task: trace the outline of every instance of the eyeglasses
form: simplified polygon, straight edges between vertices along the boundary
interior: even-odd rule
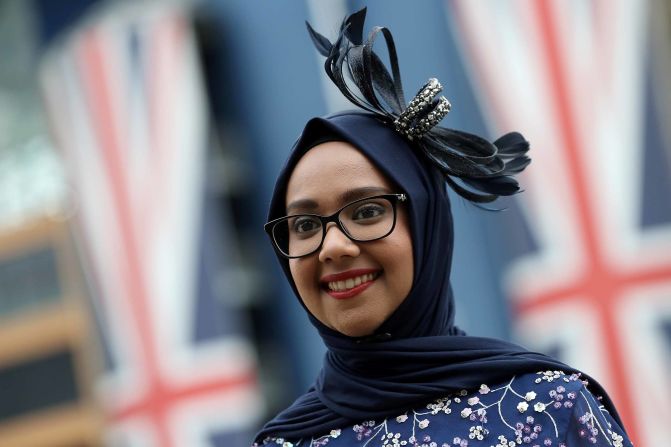
[[[328,222],[333,222],[350,240],[358,242],[366,242],[381,239],[389,235],[394,230],[396,221],[396,208],[397,202],[405,202],[408,197],[404,194],[384,194],[357,200],[346,205],[330,216],[324,216],[313,214],[302,214],[287,216],[272,220],[264,225],[264,229],[269,235],[277,251],[286,258],[298,258],[310,255],[320,249],[326,236],[326,230]]]

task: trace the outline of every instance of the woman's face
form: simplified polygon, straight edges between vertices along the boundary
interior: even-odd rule
[[[343,334],[354,337],[369,335],[383,323],[403,301],[411,289],[413,278],[413,264],[412,245],[405,206],[401,202],[397,206],[397,219],[394,231],[383,239],[366,242],[353,242],[333,223],[329,223],[323,245],[317,252],[305,257],[289,260],[291,273],[301,298],[311,314],[327,326]],[[327,142],[310,149],[299,161],[288,182],[286,200],[288,215],[303,213],[330,215],[354,200],[387,193],[399,193],[379,170],[361,153],[347,142]],[[334,291],[328,285],[341,280]],[[361,281],[361,285],[350,286]]]

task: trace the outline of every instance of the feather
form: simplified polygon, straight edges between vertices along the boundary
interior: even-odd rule
[[[385,27],[373,27],[364,42],[364,27],[366,7],[344,18],[336,41],[332,43],[307,24],[309,34],[319,53],[325,57],[325,70],[330,79],[347,99],[358,107],[374,115],[392,128],[408,106],[404,96],[395,44],[391,32]],[[411,139],[411,146],[442,174],[447,184],[461,196],[475,203],[489,203],[501,196],[513,195],[521,190],[513,175],[521,172],[531,162],[528,156],[529,142],[518,132],[508,133],[493,142],[477,135],[436,125],[424,133],[419,133]],[[380,34],[385,39],[391,73],[373,49],[375,40]],[[429,104],[424,103],[421,110],[408,121],[410,127],[415,125],[438,105],[438,99],[434,98]]]
[[[313,43],[318,51],[322,56],[328,57],[332,49],[332,45],[328,39],[322,35],[316,32],[306,20],[306,24],[308,31],[309,35],[312,39]]]

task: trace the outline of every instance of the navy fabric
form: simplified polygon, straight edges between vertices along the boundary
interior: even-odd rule
[[[328,349],[323,367],[313,387],[289,407],[267,423],[256,438],[258,442],[270,435],[293,439],[318,435],[336,427],[344,427],[360,420],[390,416],[428,401],[460,390],[477,388],[483,383],[496,383],[522,373],[550,370],[560,370],[570,373],[576,370],[556,360],[504,341],[467,336],[454,325],[454,302],[449,280],[453,246],[453,223],[445,183],[439,174],[409,142],[371,115],[358,112],[347,112],[328,117],[309,120],[277,181],[268,216],[269,220],[285,215],[285,197],[288,180],[299,159],[311,148],[324,141],[347,141],[360,150],[382,172],[410,199],[407,203],[413,247],[414,275],[412,288],[406,299],[372,336],[360,340],[348,337],[325,326],[306,310],[312,324],[317,328]],[[605,393],[594,380],[590,379],[592,391],[604,396],[604,403],[619,422],[616,412]],[[278,257],[288,280],[301,304],[286,258]]]
[[[625,432],[601,404],[598,397],[591,394],[581,375],[547,372],[523,374],[499,383],[482,384],[479,388],[431,399],[412,409],[384,418],[367,418],[352,425],[327,430],[319,436],[296,439],[270,437],[252,447],[398,447],[402,446],[415,447],[516,447],[522,445],[531,447],[550,446],[591,447],[633,447]]]

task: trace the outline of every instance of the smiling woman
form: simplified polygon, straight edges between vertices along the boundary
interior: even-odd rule
[[[397,219],[395,215],[395,203],[384,197],[365,199],[375,194],[390,193],[395,189],[387,178],[360,152],[350,144],[338,140],[317,145],[307,152],[296,165],[287,186],[286,202],[290,204],[310,202],[314,211],[328,215],[340,209],[338,221],[318,228],[308,240],[314,240],[315,250],[319,240],[323,240],[318,254],[290,260],[291,274],[301,299],[311,314],[328,327],[348,336],[357,337],[369,335],[385,321],[407,296],[412,285],[413,269],[412,245],[406,212],[403,206],[399,207]],[[301,246],[304,238],[290,244]],[[362,244],[352,239],[365,240]],[[353,198],[360,198],[350,204]]]
[[[522,444],[550,446],[629,445],[616,411],[604,390],[588,376],[554,359],[504,341],[468,336],[454,325],[454,303],[450,282],[453,242],[452,218],[446,185],[473,202],[488,202],[519,191],[513,176],[528,164],[528,143],[517,133],[508,134],[493,143],[477,136],[436,126],[449,108],[446,98],[435,98],[441,86],[434,78],[405,106],[390,33],[377,27],[366,44],[361,40],[364,10],[345,19],[336,45],[309,29],[318,48],[327,58],[327,72],[346,97],[364,110],[311,119],[306,125],[276,183],[266,227],[288,281],[328,349],[323,368],[312,388],[262,428],[253,445],[293,447],[413,446],[434,447],[478,445],[504,447]],[[375,33],[385,33],[393,75],[388,73],[372,50]],[[346,70],[359,91],[352,92],[341,70]],[[385,98],[386,108],[376,98]]]

